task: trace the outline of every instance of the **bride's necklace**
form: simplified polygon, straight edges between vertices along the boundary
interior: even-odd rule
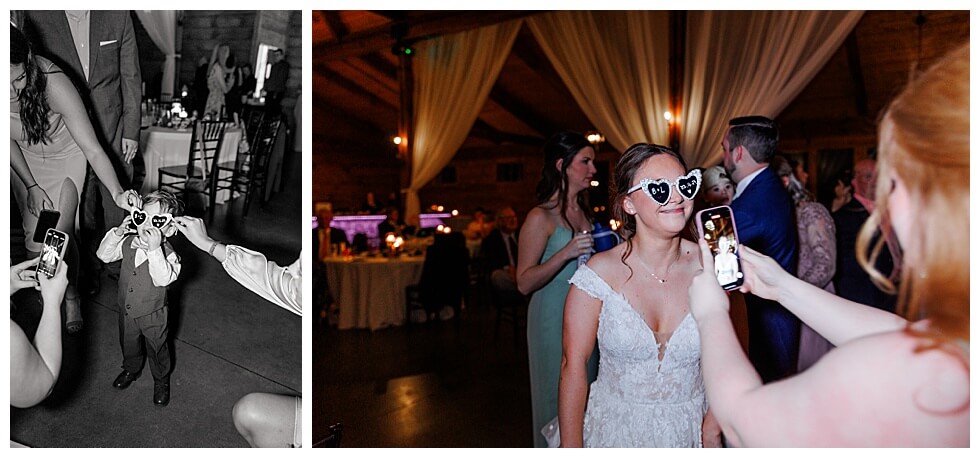
[[[681,254],[680,247],[675,258],[668,266],[665,272],[663,277],[658,276],[655,272],[646,265],[644,261],[637,257],[640,265],[655,279],[661,284],[665,284],[666,283],[672,268],[677,262]]]

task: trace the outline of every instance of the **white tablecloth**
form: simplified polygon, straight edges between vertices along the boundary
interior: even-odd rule
[[[326,276],[329,289],[339,309],[338,329],[365,328],[374,330],[390,326],[403,325],[406,319],[405,286],[417,284],[420,280],[425,257],[417,257],[401,257],[393,259],[381,258],[366,258],[355,260],[345,260],[341,258],[325,258]]]
[[[184,164],[188,162],[188,151],[191,141],[192,129],[179,130],[162,127],[149,127],[141,131],[140,142],[140,150],[143,156],[146,170],[146,175],[140,192],[144,195],[158,189],[158,168]],[[235,161],[242,133],[241,129],[237,127],[228,127],[225,131],[218,162]],[[228,191],[220,191],[216,199],[217,203],[223,203],[230,197]],[[230,172],[223,172],[223,176],[230,175]]]

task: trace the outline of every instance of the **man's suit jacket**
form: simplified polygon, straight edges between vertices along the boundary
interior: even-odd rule
[[[503,238],[503,234],[500,230],[495,228],[481,241],[481,251],[486,263],[486,267],[490,270],[500,269],[510,265],[507,249]],[[514,246],[514,262],[516,263],[517,246]],[[517,244],[517,231],[514,234],[514,243]]]
[[[778,177],[767,167],[758,175],[731,205],[740,242],[774,259],[787,271],[795,275],[798,244],[794,213],[794,207],[790,197]]]
[[[129,11],[90,11],[89,62],[89,77],[87,82],[74,43],[68,21],[64,11],[28,11],[25,16],[24,29],[39,54],[51,59],[74,83],[89,112],[95,132],[104,148],[121,156],[121,143],[123,138],[139,141],[141,114],[142,83],[136,39]]]
[[[895,296],[883,292],[875,286],[870,276],[859,264],[856,257],[856,242],[861,228],[870,215],[866,208],[856,199],[853,199],[832,214],[836,228],[837,248],[836,256],[837,262],[835,277],[835,290],[837,295],[859,303],[868,305],[891,312],[895,311]],[[887,246],[881,252],[875,265],[878,271],[888,276],[892,271],[894,262]],[[874,237],[872,243],[876,242],[879,237]]]

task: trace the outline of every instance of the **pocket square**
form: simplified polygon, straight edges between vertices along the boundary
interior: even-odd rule
[[[109,45],[117,42],[119,40],[110,40],[108,41],[100,41],[100,47],[103,46]]]

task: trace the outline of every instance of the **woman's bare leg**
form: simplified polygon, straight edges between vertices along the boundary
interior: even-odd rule
[[[295,396],[281,395],[265,393],[251,393],[241,398],[235,405],[233,409],[233,417],[236,428],[245,440],[253,447],[292,447],[294,443],[294,434],[296,426],[297,410],[297,400]]]

